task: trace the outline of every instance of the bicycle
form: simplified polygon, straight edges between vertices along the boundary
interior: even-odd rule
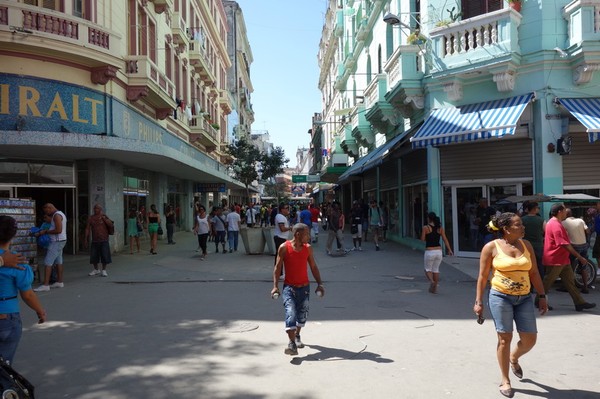
[[[582,265],[579,261],[574,269],[575,284],[580,289],[586,286],[593,289],[596,280],[598,271],[598,267],[595,263],[588,259],[588,263],[586,265]],[[584,272],[587,277],[587,284],[584,285]]]

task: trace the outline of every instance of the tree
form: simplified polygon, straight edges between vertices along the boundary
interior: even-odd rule
[[[272,150],[270,154],[263,154],[263,159],[262,159],[260,172],[262,181],[267,182],[273,178],[277,175],[284,172],[284,168],[290,160],[285,157],[284,151],[281,147],[277,147]]]
[[[260,162],[262,155],[258,148],[242,138],[235,143],[227,145],[227,153],[234,159],[229,166],[233,177],[241,182],[246,186],[247,198],[250,198],[249,191],[249,187],[252,182],[258,179],[259,175],[258,174],[257,163]]]
[[[275,148],[271,154],[261,152],[256,146],[249,142],[244,137],[235,143],[227,145],[227,152],[233,159],[229,166],[232,173],[233,177],[243,183],[246,188],[247,198],[250,198],[249,187],[253,182],[258,180],[267,181],[274,177],[278,174],[283,172],[283,168],[289,161],[285,156],[283,149],[280,147]]]
[[[285,182],[274,182],[273,181],[265,183],[265,193],[270,197],[275,197],[278,204],[285,199],[285,196],[287,185]]]

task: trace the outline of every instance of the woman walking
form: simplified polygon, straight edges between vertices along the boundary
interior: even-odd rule
[[[133,254],[134,242],[135,241],[137,248],[137,253],[141,252],[140,251],[140,239],[139,235],[141,226],[139,222],[137,213],[135,209],[131,209],[129,212],[127,222],[127,233],[129,240],[130,254]]]
[[[445,245],[449,256],[453,256],[453,252],[445,233],[444,229],[441,226],[439,218],[435,213],[431,212],[427,214],[428,222],[421,230],[421,240],[425,242],[424,264],[425,268],[425,273],[430,283],[429,293],[437,293],[437,288],[439,280],[439,269],[443,256],[442,247],[440,242],[440,238],[443,239]]]
[[[44,323],[46,319],[46,314],[31,286],[33,279],[33,272],[30,266],[22,263],[21,268],[0,267],[0,295],[2,299],[0,303],[0,348],[0,356],[11,365],[13,363],[13,359],[22,335],[22,324],[19,309],[19,300],[17,296],[19,294],[24,302],[38,315],[38,323]],[[1,215],[0,220],[0,255],[9,251],[11,241],[17,232],[17,222],[13,217]]]
[[[206,213],[205,207],[200,205],[195,220],[193,230],[196,235],[197,235],[199,247],[202,252],[201,259],[202,261],[205,260],[207,253],[207,241],[209,233],[210,228],[209,217]]]
[[[156,251],[157,247],[158,231],[161,220],[160,215],[157,211],[155,204],[152,204],[148,213],[146,217],[146,220],[150,237],[151,246],[150,251],[151,254],[156,255],[157,253]]]
[[[537,337],[537,331],[534,307],[534,295],[530,293],[532,284],[540,297],[539,310],[542,315],[549,311],[543,284],[537,266],[533,247],[529,242],[523,239],[525,230],[520,217],[513,213],[507,212],[491,219],[488,226],[499,234],[499,238],[488,243],[482,248],[475,304],[473,310],[483,323],[483,298],[489,275],[492,270],[491,286],[488,305],[495,324],[498,339],[497,350],[497,359],[500,367],[502,380],[499,389],[502,395],[509,398],[514,395],[509,378],[509,367],[517,378],[523,378],[523,371],[518,360],[534,347]],[[519,341],[511,351],[511,343],[513,335],[513,320],[519,334]]]

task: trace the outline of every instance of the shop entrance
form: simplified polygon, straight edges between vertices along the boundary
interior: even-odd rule
[[[64,213],[67,218],[67,244],[64,250],[64,254],[75,254],[78,242],[83,240],[83,236],[85,229],[85,224],[81,225],[82,221],[87,220],[87,217],[81,218],[78,217],[75,203],[75,188],[66,188],[28,187],[16,186],[13,193],[16,198],[30,198],[36,200],[36,216],[37,218],[36,225],[41,225],[42,206],[47,203],[52,203],[56,208]]]
[[[0,198],[15,198],[14,194],[13,196],[13,191],[12,187],[4,186],[0,186]]]
[[[485,240],[481,235],[487,231],[484,227],[480,228],[477,218],[477,209],[480,198],[487,198],[489,206],[496,212],[517,212],[516,204],[505,204],[501,200],[512,195],[530,195],[532,191],[532,183],[498,183],[475,185],[462,185],[444,186],[444,205],[445,227],[446,233],[457,256],[470,257],[478,257],[481,247]]]

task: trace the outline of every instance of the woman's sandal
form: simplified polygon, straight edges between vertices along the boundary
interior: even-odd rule
[[[514,392],[511,386],[510,387],[510,382],[506,383],[500,384],[500,387],[499,392],[504,396],[508,398],[512,398],[514,396]],[[502,389],[502,386],[508,384],[510,388],[506,389]]]
[[[512,372],[517,378],[522,379],[523,377],[523,371],[521,367],[518,362],[510,362]]]

